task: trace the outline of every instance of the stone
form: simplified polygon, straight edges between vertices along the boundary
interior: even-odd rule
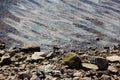
[[[52,72],[52,76],[55,77],[60,77],[61,76],[61,72],[58,70],[53,70]]]
[[[5,53],[5,51],[4,50],[0,50],[0,57],[2,57]]]
[[[26,64],[21,64],[19,67],[20,70],[24,70],[26,66]]]
[[[119,71],[113,66],[108,66],[108,70],[111,72],[116,73]]]
[[[108,67],[108,61],[105,59],[101,57],[97,57],[99,58],[95,58],[95,63],[99,68],[101,70],[106,70]]]
[[[74,77],[73,80],[81,80],[80,77]]]
[[[74,73],[73,76],[76,77],[81,77],[82,76],[82,72],[81,72],[78,71]]]
[[[34,52],[34,54],[32,54],[31,59],[34,60],[40,60],[43,59],[41,60],[45,59],[46,53],[44,52]]]
[[[14,56],[14,53],[19,53],[20,52],[19,48],[17,48],[13,46],[14,47],[12,47],[7,51],[12,55],[10,56]]]
[[[41,72],[41,70],[45,72],[47,75],[50,71],[51,72],[54,70],[52,68],[55,66],[51,64],[47,64],[47,65],[38,66],[40,67],[38,68]]]
[[[110,76],[108,75],[103,74],[100,79],[101,80],[111,80]]]
[[[82,67],[87,69],[98,70],[98,66],[94,64],[86,63],[82,63]]]
[[[70,68],[80,69],[82,67],[81,63],[81,59],[80,58],[76,53],[70,52],[68,53],[67,53],[63,59],[64,64],[68,65]]]
[[[21,73],[17,73],[19,74],[18,79],[19,80],[24,80],[25,79],[30,80],[31,75],[25,72],[19,72]]]
[[[50,58],[50,59],[54,57],[54,53],[52,52],[51,52],[47,54],[46,58]]]
[[[115,62],[120,61],[120,56],[116,55],[114,55],[106,57],[107,60],[111,62]]]
[[[24,46],[20,48],[20,51],[23,52],[31,52],[40,51],[40,46],[31,45],[29,44],[25,44]]]
[[[0,40],[0,50],[6,49],[5,48],[5,43]]]
[[[11,64],[11,60],[9,55],[7,54],[6,54],[2,56],[1,61],[3,65],[7,65]]]
[[[36,75],[35,74],[31,76],[33,77],[30,78],[30,80],[40,80],[40,78]]]

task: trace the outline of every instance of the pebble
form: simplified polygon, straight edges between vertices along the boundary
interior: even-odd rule
[[[117,73],[119,71],[113,66],[109,66],[108,69],[110,72]]]
[[[94,64],[86,63],[82,63],[83,68],[91,69],[96,70],[98,70],[98,66]]]
[[[113,56],[107,56],[106,59],[111,62],[113,62],[120,61],[120,56],[116,55],[111,55]]]
[[[45,59],[45,57],[46,53],[44,52],[34,52],[34,54],[32,54],[31,59],[34,60],[40,60],[43,59],[41,60]]]

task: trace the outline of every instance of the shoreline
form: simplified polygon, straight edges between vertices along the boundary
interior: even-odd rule
[[[100,48],[94,47],[90,47],[86,49],[81,49],[63,48],[58,46],[54,46],[51,51],[42,51],[40,47],[41,46],[25,45],[22,47],[17,48],[15,47],[9,49],[5,49],[5,44],[1,42],[0,45],[0,80],[24,80],[22,79],[29,80],[110,80],[119,80],[120,78],[120,45],[112,47],[106,47]]]

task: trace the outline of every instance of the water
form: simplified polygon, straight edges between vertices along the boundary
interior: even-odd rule
[[[7,37],[19,43],[24,43],[40,45],[48,45],[46,46],[55,45],[67,45],[69,44],[80,45],[83,47],[87,45],[97,45],[102,46],[111,45],[115,44],[120,43],[120,0],[16,0],[12,1],[8,0],[4,0],[6,1],[2,1],[0,5],[3,5],[12,16],[13,17],[11,17],[4,15],[4,16],[1,20],[7,25],[8,25],[11,30],[12,28],[14,32],[8,31],[6,31],[6,37]],[[96,38],[100,38],[100,41],[96,41]],[[4,2],[4,6],[2,3]]]

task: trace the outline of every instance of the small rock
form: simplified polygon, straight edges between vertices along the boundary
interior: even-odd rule
[[[74,77],[73,80],[81,80],[80,77]]]
[[[100,80],[111,80],[110,76],[108,75],[102,74],[104,75],[102,75]]]
[[[32,60],[36,60],[45,59],[46,53],[44,52],[34,52],[34,54],[32,54],[31,58]]]
[[[46,58],[53,58],[54,56],[54,54],[55,53],[51,52],[47,54]]]
[[[20,70],[24,70],[26,66],[26,64],[21,64],[19,67]]]
[[[14,54],[20,52],[20,50],[19,49],[15,47],[11,47],[8,51],[11,55],[12,56],[14,56]]]
[[[22,47],[20,49],[21,52],[31,52],[40,51],[40,47],[39,46],[29,45],[31,44],[27,44]]]
[[[38,68],[43,71],[47,74],[50,72],[54,71],[53,70],[52,68],[55,66],[51,64],[46,64],[48,65],[43,65]]]
[[[27,72],[21,72],[20,74],[19,72],[18,80],[24,80],[25,79],[30,80],[31,75],[26,73]]]
[[[72,75],[75,77],[81,77],[82,76],[82,72],[78,72],[78,71]]]
[[[35,74],[31,76],[33,77],[30,78],[30,80],[40,80],[40,78],[36,75]]]
[[[106,57],[107,60],[111,62],[113,62],[120,61],[120,56],[116,55],[112,55],[114,56],[110,56]]]
[[[11,60],[9,55],[7,54],[5,55],[3,55],[1,59],[1,61],[3,65],[7,65],[11,64]]]
[[[100,70],[104,70],[108,68],[108,61],[106,59],[99,57],[97,58],[95,58],[95,63],[99,68]]]
[[[0,57],[2,57],[5,53],[5,51],[4,50],[0,50]]]
[[[53,70],[52,72],[52,76],[55,77],[60,77],[61,76],[61,72],[58,70]]]
[[[0,50],[6,49],[5,48],[5,43],[0,40]]]
[[[66,54],[63,60],[65,64],[69,66],[70,68],[74,68],[78,69],[82,67],[81,62],[81,61],[80,57],[76,54],[72,52],[70,52]]]
[[[117,73],[119,71],[113,66],[109,66],[108,69],[110,72]]]
[[[82,65],[84,68],[96,70],[98,69],[98,66],[93,64],[87,63],[82,63]]]

